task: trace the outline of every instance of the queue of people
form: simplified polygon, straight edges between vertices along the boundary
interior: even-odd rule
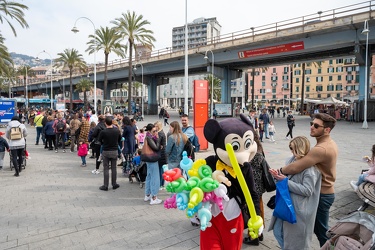
[[[147,174],[145,182],[145,192],[144,201],[152,205],[161,204],[162,200],[158,198],[159,191],[164,188],[162,175],[163,171],[163,166],[167,165],[167,169],[179,168],[183,149],[186,142],[195,136],[194,128],[189,126],[188,115],[181,114],[181,121],[166,122],[169,126],[167,135],[164,134],[162,121],[156,121],[140,129],[136,126],[136,119],[132,119],[120,113],[108,116],[86,113],[68,114],[60,112],[42,112],[33,119],[37,131],[36,146],[42,139],[46,149],[53,150],[57,153],[60,146],[65,154],[65,141],[70,140],[70,152],[78,151],[82,167],[87,167],[86,156],[90,153],[89,148],[93,150],[91,155],[96,158],[93,174],[99,174],[101,162],[103,162],[103,184],[98,188],[103,191],[109,191],[109,173],[111,169],[111,185],[114,190],[120,187],[117,181],[117,159],[122,159],[123,173],[127,174],[134,163],[134,159],[137,149],[141,149],[140,159],[147,164]],[[311,150],[308,138],[301,136],[293,137],[292,132],[295,122],[293,115],[288,110],[287,125],[289,131],[287,135],[292,156],[284,166],[269,170],[277,182],[288,177],[288,184],[298,220],[296,224],[291,224],[276,218],[272,218],[268,230],[273,230],[276,239],[282,249],[309,249],[314,232],[317,237],[321,247],[328,238],[326,234],[328,228],[329,210],[335,199],[334,185],[336,178],[336,165],[338,153],[338,149],[330,134],[336,123],[335,119],[327,114],[322,113],[314,114],[310,127],[310,136],[316,139],[316,144]],[[255,130],[254,140],[258,146],[258,150],[251,163],[255,181],[255,188],[260,201],[261,215],[264,220],[264,210],[262,196],[265,190],[262,178],[262,169],[261,165],[265,158],[262,142],[264,138],[275,141],[276,128],[266,110],[263,110],[261,115],[257,118],[254,110],[250,110],[249,119]],[[9,140],[9,147],[3,147],[12,151],[14,165],[16,170],[15,176],[19,176],[21,169],[17,157],[27,143],[10,139],[10,130],[19,123],[22,130],[23,138],[27,136],[26,127],[18,121],[19,117],[12,119],[7,129],[6,135]],[[357,188],[363,181],[373,181],[374,170],[375,145],[373,145],[371,157],[364,157],[365,161],[370,165],[370,170],[361,175],[356,182],[350,182],[353,189]],[[259,245],[259,240],[264,240],[262,235],[257,239],[252,239],[249,234],[243,242],[250,245]],[[193,217],[192,225],[198,226],[200,221]],[[159,118],[165,122],[165,110]],[[295,236],[300,240],[295,243]],[[37,119],[41,115],[42,122]],[[39,123],[43,126],[41,132]]]

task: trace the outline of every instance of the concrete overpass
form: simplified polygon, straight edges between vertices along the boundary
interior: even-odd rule
[[[365,20],[368,20],[369,29],[374,31],[369,33],[369,42],[370,55],[375,50],[375,24],[374,15],[375,0],[361,3],[291,19],[258,27],[252,27],[247,30],[230,33],[207,41],[207,45],[194,48],[188,50],[189,75],[211,71],[207,62],[203,58],[206,51],[211,50],[214,55],[215,76],[221,78],[222,90],[222,101],[230,104],[230,81],[241,76],[243,70],[253,67],[264,67],[273,65],[290,64],[301,62],[323,60],[334,57],[355,57],[360,66],[360,74],[364,75],[366,35],[361,34]],[[147,86],[149,99],[149,109],[152,114],[157,113],[156,87],[159,85],[168,83],[168,78],[175,76],[180,76],[184,74],[184,51],[171,51],[169,48],[152,52],[150,57],[142,60],[144,81]],[[108,68],[108,86],[109,90],[116,88],[117,83],[123,83],[128,81],[128,62],[111,62]],[[103,88],[104,74],[104,67],[97,67],[97,88]],[[62,79],[56,78],[53,83],[53,89],[62,88]],[[43,82],[36,82],[28,87],[32,92]],[[74,75],[73,85],[80,81],[81,75]],[[141,82],[141,73],[138,69],[135,76],[137,81]],[[360,91],[364,92],[364,76],[360,81]],[[65,90],[69,85],[69,81],[65,78]],[[51,84],[49,80],[43,83]]]

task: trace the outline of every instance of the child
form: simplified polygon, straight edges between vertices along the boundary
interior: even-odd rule
[[[278,181],[288,177],[288,187],[295,211],[297,223],[291,224],[274,216],[271,218],[269,230],[273,230],[276,239],[282,249],[310,249],[311,247],[312,236],[314,232],[314,225],[316,214],[316,209],[306,209],[309,208],[317,208],[319,202],[321,182],[321,174],[315,166],[311,166],[300,173],[294,175],[284,176],[279,170],[273,169],[269,170],[273,177]],[[293,154],[291,158],[287,160],[287,164],[302,158],[310,151],[310,142],[305,136],[298,136],[290,140],[289,147]]]
[[[0,170],[2,170],[3,166],[3,162],[5,154],[5,148],[8,152],[10,151],[9,147],[9,143],[8,145],[7,141],[1,136],[5,134],[4,132],[0,132]]]
[[[369,167],[368,171],[363,172],[359,177],[357,182],[355,181],[351,181],[350,184],[354,191],[357,191],[359,185],[364,182],[370,182],[375,183],[375,143],[372,147],[372,156],[371,158],[367,156],[363,157],[363,159],[369,166]]]
[[[275,142],[274,137],[273,137],[276,132],[275,127],[272,120],[271,122],[270,120],[268,127],[270,138],[272,142]]]
[[[82,163],[81,167],[86,167],[86,157],[88,153],[89,150],[88,145],[89,144],[84,143],[84,140],[83,139],[79,139],[78,151],[77,155],[81,157]]]
[[[143,127],[138,134],[138,141],[139,143],[138,148],[141,149],[142,149],[144,144],[145,134]]]

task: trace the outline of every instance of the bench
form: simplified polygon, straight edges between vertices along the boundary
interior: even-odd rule
[[[363,211],[369,207],[367,206],[371,206],[375,208],[375,184],[370,182],[365,182],[358,186],[358,188],[356,192],[358,196],[362,199],[364,203],[362,204],[360,208],[357,209],[357,211]]]

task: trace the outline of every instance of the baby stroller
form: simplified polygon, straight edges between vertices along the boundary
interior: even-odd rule
[[[139,165],[135,166],[132,163],[131,168],[129,172],[129,180],[132,184],[133,182],[133,177],[135,177],[137,181],[140,185],[140,188],[143,188],[144,184],[147,174],[147,166],[145,162],[141,161]]]
[[[26,167],[27,158],[26,155],[26,148],[24,148],[22,155],[22,162],[21,166],[24,170]],[[12,159],[13,159],[12,155],[12,151],[9,151],[10,163],[10,170],[12,171],[14,167]]]
[[[321,250],[329,250],[333,249],[340,250],[350,250],[354,249],[361,250],[375,250],[375,216],[366,212],[357,211],[339,220],[336,225],[329,229],[327,233],[329,240],[322,246]]]

